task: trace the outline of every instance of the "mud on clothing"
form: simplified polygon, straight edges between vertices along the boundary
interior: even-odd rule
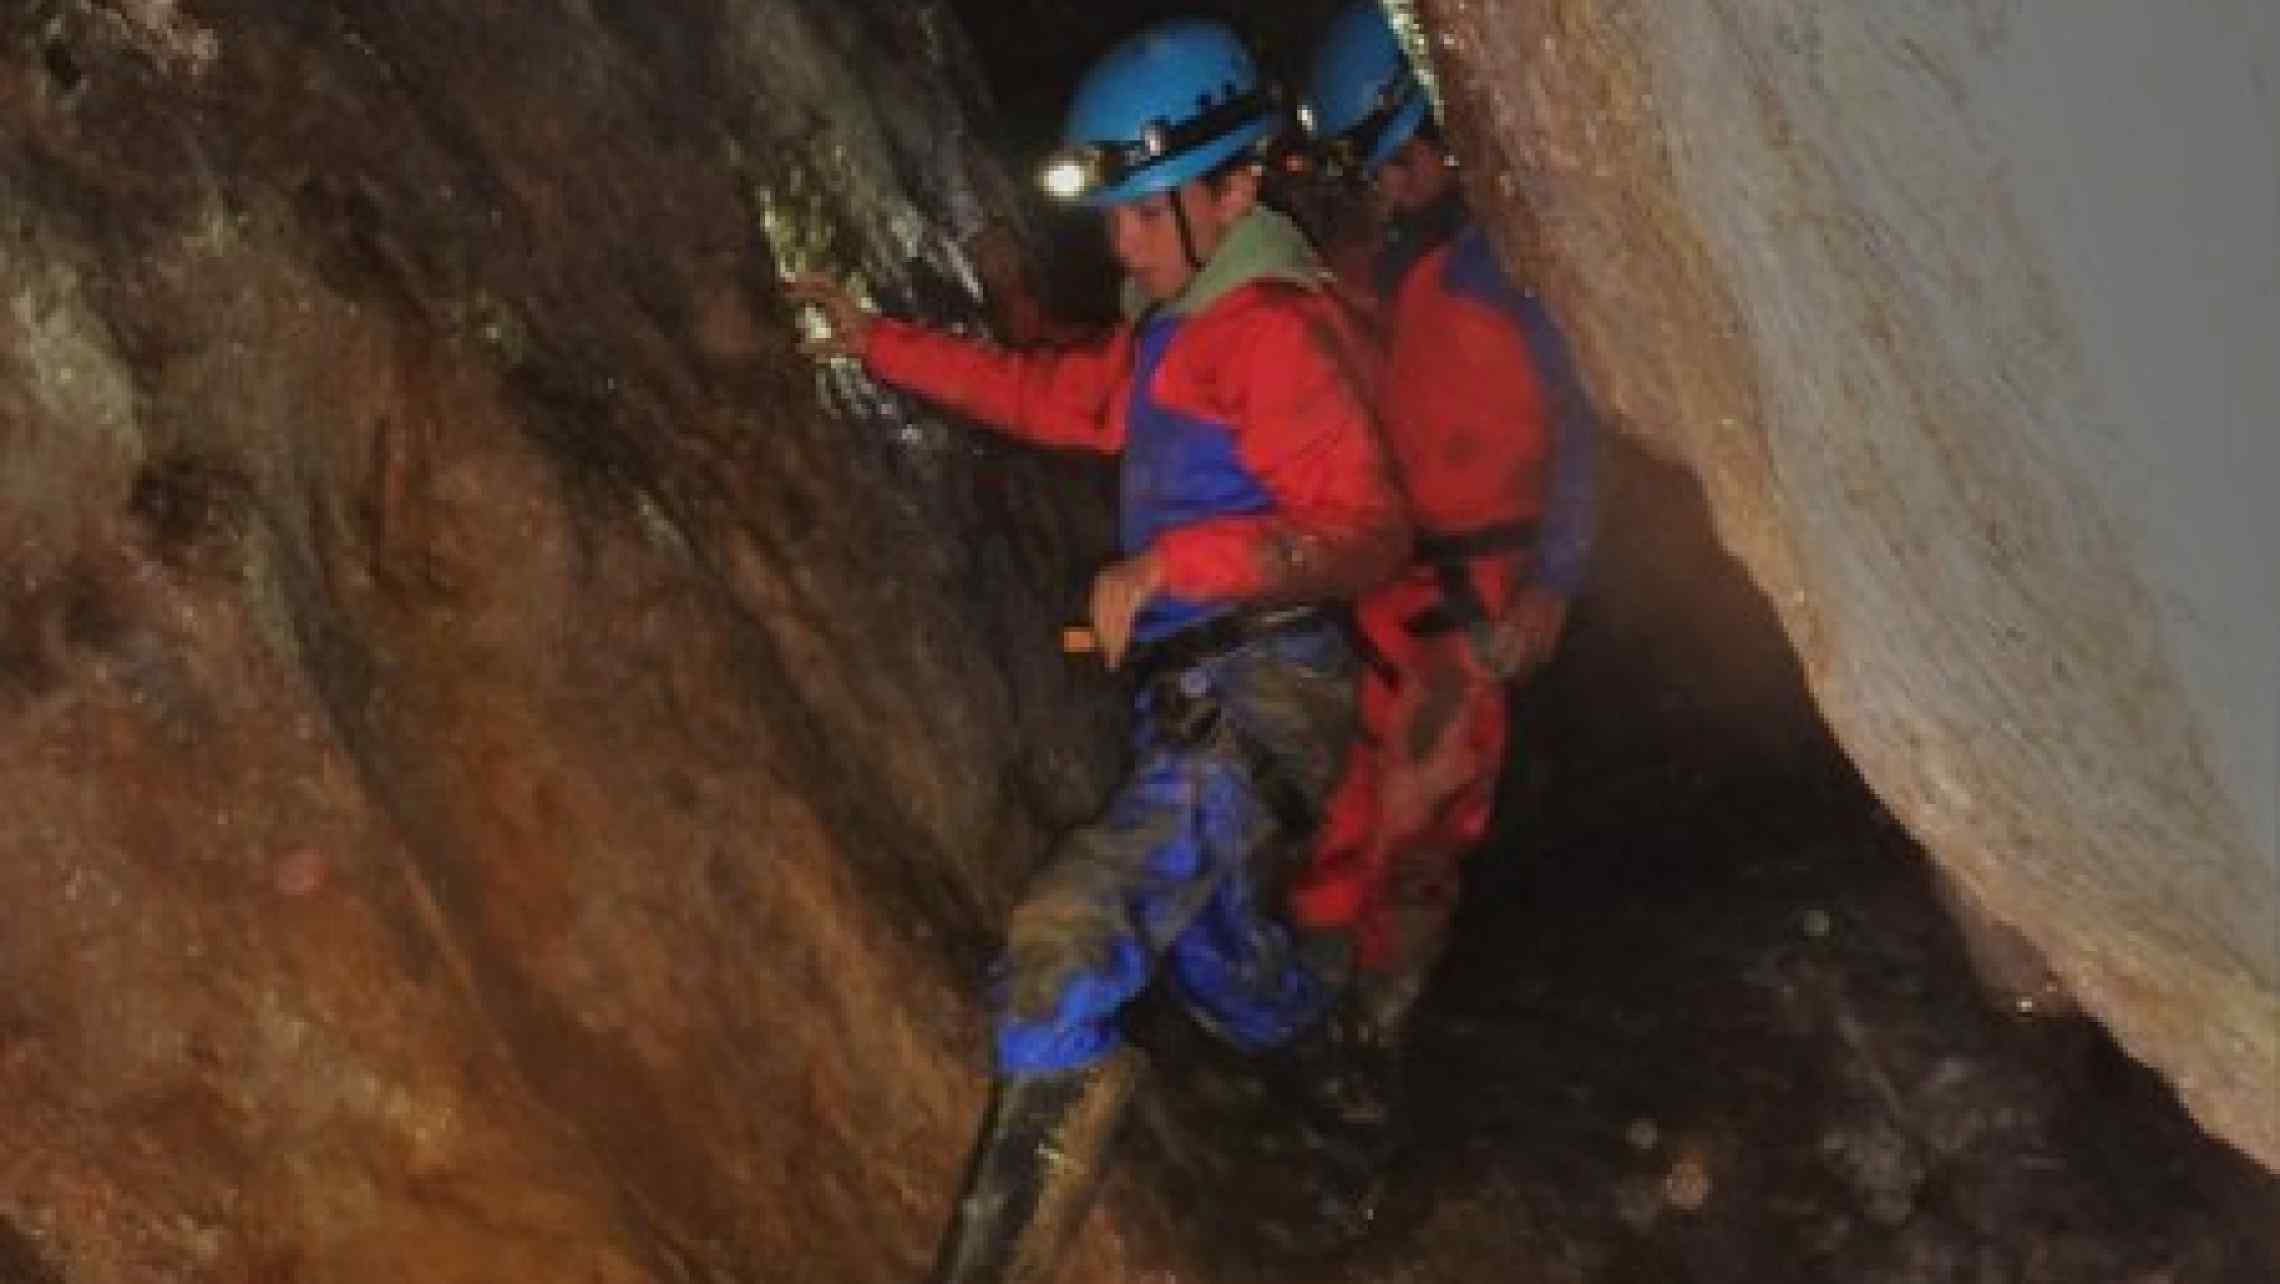
[[[1355,660],[1340,631],[1320,618],[1300,631],[1269,634],[1196,666],[1159,675],[1143,686],[1135,701],[1137,763],[1100,818],[1068,834],[1014,911],[993,1000],[997,1065],[1005,1073],[1049,1072],[1092,1064],[1119,1045],[1118,1016],[1159,972],[1205,1027],[1247,1052],[1278,1047],[1319,1019],[1337,995],[1343,961],[1308,958],[1280,910],[1293,861],[1303,857],[1308,833],[1289,830],[1277,791],[1293,791],[1318,814],[1339,769],[1340,750],[1354,731]],[[1198,700],[1217,707],[1199,726],[1187,707]]]
[[[1383,395],[1384,421],[1418,528],[1418,558],[1398,579],[1360,599],[1356,616],[1376,655],[1361,696],[1362,733],[1330,805],[1328,820],[1293,902],[1302,923],[1352,930],[1364,969],[1411,995],[1440,953],[1459,886],[1458,860],[1487,833],[1508,731],[1505,686],[1481,661],[1470,633],[1498,616],[1533,582],[1570,598],[1580,585],[1589,551],[1593,422],[1564,341],[1540,301],[1509,282],[1484,235],[1454,196],[1412,220],[1379,260],[1377,281],[1391,358]]]
[[[1015,353],[885,320],[875,325],[864,356],[874,374],[1031,442],[1123,454],[1119,539],[1127,556],[1153,549],[1164,563],[1164,587],[1135,621],[1137,640],[1156,644],[1248,604],[1321,595],[1293,571],[1295,550],[1316,550],[1325,565],[1384,563],[1407,537],[1398,494],[1370,414],[1375,361],[1293,224],[1263,209],[1238,222],[1179,300],[1140,314],[1089,349]],[[1014,1075],[1067,1069],[1097,1061],[1116,1045],[1115,1016],[1162,969],[1206,1023],[1247,1049],[1274,1046],[1315,1018],[1328,998],[1324,983],[1297,954],[1285,923],[1276,854],[1301,840],[1277,815],[1262,773],[1273,772],[1316,805],[1326,796],[1353,726],[1353,654],[1337,629],[1315,627],[1258,639],[1152,683],[1136,704],[1135,769],[1100,820],[1071,834],[1017,907],[997,996],[998,1068]],[[1210,701],[1219,714],[1209,735],[1174,733],[1173,698]]]

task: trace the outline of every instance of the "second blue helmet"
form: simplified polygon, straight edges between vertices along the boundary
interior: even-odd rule
[[[1309,130],[1337,159],[1367,175],[1376,173],[1417,131],[1430,112],[1430,102],[1381,6],[1373,0],[1356,0],[1332,19],[1316,48],[1310,67],[1306,108]]]

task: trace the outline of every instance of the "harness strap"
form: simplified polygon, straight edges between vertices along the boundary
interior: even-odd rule
[[[1398,685],[1399,670],[1392,660],[1362,626],[1352,603],[1342,603],[1331,610],[1330,618],[1344,633],[1354,653],[1380,682],[1389,686]]]
[[[1411,616],[1403,625],[1410,633],[1422,637],[1440,636],[1486,622],[1487,610],[1471,572],[1471,564],[1477,558],[1532,549],[1538,537],[1538,524],[1533,521],[1512,521],[1452,532],[1421,532],[1415,540],[1415,558],[1432,566],[1440,591],[1440,601]]]
[[[1309,833],[1320,820],[1318,806],[1278,760],[1269,747],[1226,718],[1220,702],[1203,683],[1182,680],[1184,674],[1211,659],[1259,638],[1335,624],[1335,615],[1312,605],[1264,611],[1228,613],[1136,649],[1133,662],[1140,681],[1150,688],[1150,698],[1168,731],[1179,741],[1196,745],[1224,726],[1271,813],[1289,836]]]
[[[1434,561],[1461,560],[1503,552],[1516,551],[1534,544],[1538,534],[1538,523],[1531,520],[1518,520],[1448,532],[1425,530],[1417,533],[1414,546],[1417,560]]]
[[[1320,608],[1304,605],[1261,611],[1232,611],[1190,626],[1168,636],[1135,646],[1130,662],[1143,683],[1158,675],[1189,669],[1260,638],[1319,626],[1328,618]]]
[[[1229,734],[1249,768],[1264,801],[1287,836],[1294,838],[1311,833],[1321,820],[1318,806],[1267,747],[1239,726],[1230,725]]]

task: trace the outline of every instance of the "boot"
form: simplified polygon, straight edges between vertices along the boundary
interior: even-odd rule
[[[1140,1054],[1125,1048],[1098,1065],[1074,1071],[998,1080],[932,1275],[932,1284],[1050,1284],[1070,1241],[1092,1203],[1110,1146],[1139,1078]]]
[[[1399,1100],[1399,1036],[1397,1030],[1380,1023],[1359,997],[1350,993],[1316,1024],[1271,1057],[1270,1064],[1288,1094],[1312,1121],[1371,1153],[1373,1162],[1382,1162],[1391,1148]]]
[[[1291,1113],[1285,1132],[1298,1149],[1282,1165],[1285,1205],[1277,1214],[1259,1218],[1262,1241],[1287,1256],[1311,1257],[1340,1250],[1368,1234],[1376,1218],[1400,1144],[1403,1123],[1399,1109],[1398,1049],[1389,1045],[1348,996],[1318,1024],[1269,1058],[1268,1069]]]

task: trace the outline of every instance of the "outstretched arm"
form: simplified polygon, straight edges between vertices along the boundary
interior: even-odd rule
[[[803,277],[789,285],[790,296],[821,308],[829,327],[828,335],[806,345],[814,355],[857,357],[875,378],[926,398],[1013,437],[1043,445],[1112,452],[1122,448],[1122,423],[1111,411],[1113,394],[1121,385],[1131,359],[1128,332],[1120,329],[1089,346],[1027,352],[1007,351],[985,342],[871,314],[841,287],[823,278]]]

